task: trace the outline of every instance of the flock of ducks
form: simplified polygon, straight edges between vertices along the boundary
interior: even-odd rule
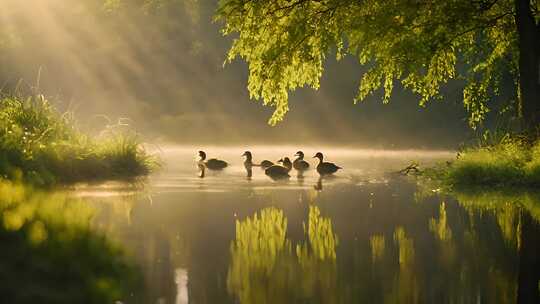
[[[305,154],[301,151],[299,151],[294,155],[296,158],[293,162],[287,157],[278,160],[276,164],[268,160],[264,160],[259,163],[253,163],[253,154],[249,151],[245,151],[241,156],[245,158],[244,165],[248,177],[252,177],[252,167],[259,167],[264,170],[265,174],[273,179],[285,179],[290,177],[289,172],[294,168],[298,173],[298,177],[302,177],[304,172],[310,169],[310,164],[304,160]],[[204,177],[206,169],[213,170],[222,170],[228,166],[228,162],[214,158],[207,160],[207,154],[203,151],[198,152],[200,158],[197,164],[201,172],[201,177]],[[317,152],[313,158],[317,158],[319,162],[316,168],[317,172],[322,176],[327,176],[333,174],[342,168],[333,163],[328,162],[324,162],[324,156],[321,152]]]

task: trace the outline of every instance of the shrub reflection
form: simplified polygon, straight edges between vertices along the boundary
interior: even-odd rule
[[[331,303],[334,296],[336,289],[337,280],[336,263],[336,248],[338,244],[337,236],[333,231],[331,219],[322,217],[319,208],[315,206],[310,206],[308,223],[303,223],[307,241],[296,245],[296,250],[292,251],[292,241],[287,238],[287,220],[284,216],[282,211],[273,207],[264,209],[250,217],[236,223],[236,239],[231,242],[231,261],[227,278],[227,286],[230,293],[238,297],[241,303],[281,303],[294,302],[299,299],[313,297],[316,293],[325,303]]]
[[[0,279],[2,283],[0,290],[1,303],[112,303],[126,298],[138,280],[136,272],[126,260],[121,250],[112,244],[103,236],[92,232],[89,227],[93,212],[89,207],[81,202],[71,199],[60,193],[53,194],[36,191],[22,185],[0,181],[0,239],[2,246],[0,253]]]

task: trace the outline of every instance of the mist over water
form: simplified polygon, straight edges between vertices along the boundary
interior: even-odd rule
[[[377,94],[365,102],[354,106],[353,99],[358,89],[360,77],[364,71],[353,58],[346,58],[338,62],[330,58],[319,91],[303,88],[291,94],[290,112],[284,122],[273,128],[266,123],[273,109],[250,100],[247,88],[247,66],[239,60],[223,67],[231,40],[220,35],[220,24],[212,22],[216,1],[175,1],[139,6],[137,1],[115,1],[123,5],[119,10],[104,9],[102,0],[69,1],[65,0],[25,1],[6,0],[0,13],[0,82],[5,89],[14,89],[21,78],[26,85],[35,86],[40,75],[39,88],[63,110],[74,109],[83,129],[100,130],[106,124],[115,123],[118,118],[124,118],[152,143],[226,145],[277,144],[349,145],[359,147],[400,148],[454,148],[469,136],[463,107],[460,103],[460,96],[450,88],[445,102],[432,102],[425,109],[417,106],[417,97],[398,88],[390,104],[383,106]]]
[[[316,185],[319,180],[319,175],[316,171],[318,160],[312,157],[318,152],[323,152],[326,160],[343,167],[335,176],[324,179],[324,184],[351,183],[382,182],[392,175],[414,162],[420,162],[423,167],[454,158],[454,153],[450,151],[408,150],[392,150],[341,148],[307,146],[300,148],[293,146],[274,146],[226,147],[210,146],[165,146],[160,149],[164,167],[162,171],[152,177],[153,186],[159,188],[166,188],[170,191],[192,191],[196,190],[217,191],[235,190],[241,188],[258,188],[309,189]],[[299,179],[294,169],[290,172],[291,178],[287,181],[274,181],[264,174],[264,170],[258,167],[253,167],[253,176],[249,179],[243,164],[244,159],[241,155],[246,151],[253,152],[253,163],[259,163],[264,160],[269,160],[275,163],[281,158],[288,157],[292,160],[296,158],[294,154],[301,149],[305,154],[305,160],[310,163],[310,168]],[[204,150],[210,158],[218,158],[226,161],[230,164],[225,170],[214,172],[208,169],[205,178],[198,177],[198,169],[195,162],[198,150]]]

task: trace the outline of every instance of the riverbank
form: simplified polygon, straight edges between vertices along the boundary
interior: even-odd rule
[[[43,95],[26,97],[6,95],[0,97],[0,176],[5,179],[22,181],[37,186],[49,186],[59,184],[67,184],[84,181],[115,180],[126,180],[147,175],[159,165],[157,159],[146,151],[138,134],[125,125],[107,126],[98,136],[90,136],[80,131],[71,112],[59,113]]]
[[[533,189],[540,186],[540,141],[533,141],[526,138],[514,137],[507,135],[495,143],[487,145],[480,145],[464,149],[458,153],[456,159],[432,168],[427,169],[421,173],[423,177],[440,183],[442,187],[460,189],[472,187],[513,188]]]

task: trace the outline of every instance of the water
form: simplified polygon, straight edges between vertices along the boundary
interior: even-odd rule
[[[241,158],[243,148],[207,149],[210,158],[218,156],[232,162],[226,170],[199,178],[194,163],[195,148],[169,148],[162,152],[166,167],[161,173],[151,177],[144,189],[113,185],[82,188],[74,193],[97,210],[92,226],[121,244],[144,274],[144,287],[122,301],[126,303],[450,303],[515,303],[518,298],[523,304],[537,296],[540,267],[538,260],[539,231],[537,221],[540,208],[534,195],[508,197],[495,193],[466,193],[456,198],[440,194],[438,189],[420,188],[410,179],[394,174],[414,160],[428,165],[450,159],[454,154],[447,152],[340,150],[327,150],[327,159],[345,168],[335,178],[320,180],[312,169],[300,180],[294,176],[288,181],[273,181],[255,167],[252,179],[246,177]],[[260,147],[252,150],[255,161],[276,160],[282,156],[280,151],[297,152],[291,147]],[[307,148],[305,156],[311,156],[317,151]]]

